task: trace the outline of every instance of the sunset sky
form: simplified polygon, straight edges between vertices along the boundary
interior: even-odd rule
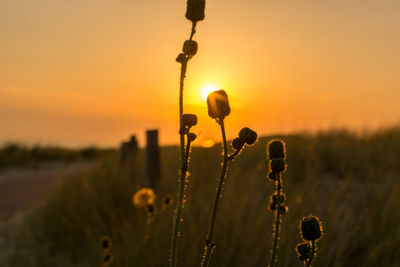
[[[400,0],[310,0],[304,1],[240,0],[208,0],[206,7],[206,18],[199,25],[194,39],[199,42],[199,52],[189,63],[185,93],[185,111],[199,115],[199,123],[194,130],[200,134],[197,146],[207,139],[220,140],[217,124],[208,117],[202,91],[207,85],[227,90],[230,98],[232,111],[226,122],[228,137],[234,137],[243,125],[251,127],[260,134],[284,133],[346,127],[355,130],[371,129],[400,123]],[[0,142],[15,141],[27,143],[56,144],[72,146],[91,145],[112,146],[135,133],[143,145],[145,129],[160,128],[160,139],[163,144],[178,144],[178,98],[179,66],[175,59],[189,33],[191,24],[185,17],[186,0],[118,0],[114,1],[96,0],[0,0]]]

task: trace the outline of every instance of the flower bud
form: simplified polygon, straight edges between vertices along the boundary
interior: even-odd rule
[[[221,122],[225,117],[226,116],[230,114],[230,109],[228,97],[225,91],[223,90],[220,90],[212,92],[207,96],[207,99],[208,113],[211,118],[217,119]]]
[[[282,215],[286,214],[288,211],[288,207],[283,205],[280,205],[279,208],[279,213]]]
[[[305,243],[301,243],[297,244],[296,249],[297,252],[299,257],[299,260],[302,262],[306,261],[310,256],[311,252],[311,248],[309,244],[304,242]]]
[[[182,64],[183,63],[187,60],[185,55],[184,53],[180,53],[177,57],[176,60],[177,62]]]
[[[285,158],[285,144],[282,140],[276,139],[272,140],[271,140],[268,145],[268,155],[269,159],[278,158]]]
[[[300,229],[301,227],[301,234],[304,240],[309,241],[313,241],[317,240],[321,237],[322,233],[322,229],[318,218],[314,216],[307,216],[309,217],[304,217],[301,222]]]
[[[270,181],[275,181],[279,179],[279,173],[277,172],[269,172],[268,175],[268,179],[272,180]]]
[[[285,171],[286,167],[285,161],[281,158],[274,158],[270,160],[270,168],[271,172],[281,172]]]
[[[272,201],[271,203],[270,201],[269,210],[272,211],[276,210],[277,204],[277,203]]]
[[[182,124],[187,127],[190,128],[193,126],[195,126],[197,123],[197,116],[194,114],[183,114],[182,117]]]
[[[239,138],[245,142],[246,144],[250,145],[255,143],[257,139],[257,133],[249,128],[248,127],[244,127],[244,128],[240,130],[239,134]]]
[[[188,0],[187,3],[186,18],[192,21],[193,22],[195,22],[203,20],[205,16],[204,11],[205,13],[205,0]]]
[[[195,140],[197,136],[195,133],[189,133],[188,136],[188,140],[189,142],[193,142]]]
[[[236,150],[241,150],[244,145],[244,141],[243,140],[239,138],[235,138],[232,142],[232,147]]]
[[[198,49],[198,45],[196,41],[191,40],[187,40],[184,42],[183,49],[184,54],[185,54],[191,57],[195,55],[196,54]]]

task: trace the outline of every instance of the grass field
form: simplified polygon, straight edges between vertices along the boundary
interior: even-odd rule
[[[280,137],[287,142],[287,157],[288,169],[283,178],[284,189],[287,194],[289,212],[283,219],[283,229],[281,235],[278,266],[301,266],[294,249],[299,240],[298,224],[301,217],[311,213],[320,217],[324,226],[324,235],[319,244],[315,266],[400,266],[400,216],[399,212],[400,194],[400,128],[393,128],[361,136],[342,131],[331,131],[315,135],[301,134]],[[98,240],[103,235],[110,236],[113,243],[112,252],[114,259],[110,266],[167,266],[173,213],[173,207],[162,207],[161,202],[164,195],[176,193],[179,147],[161,147],[162,177],[156,188],[156,217],[148,223],[145,211],[132,205],[132,195],[146,184],[143,165],[144,152],[140,150],[134,163],[134,173],[129,173],[119,168],[117,151],[104,156],[99,168],[81,173],[70,179],[47,201],[28,214],[20,223],[4,226],[1,266],[100,266],[101,256]],[[269,197],[273,191],[273,184],[266,180],[267,169],[266,144],[272,137],[262,138],[252,147],[245,150],[229,168],[217,221],[215,239],[217,244],[210,266],[266,266],[270,256],[273,214],[268,211]],[[190,175],[179,254],[178,266],[199,266],[221,159],[221,148],[219,143],[211,148],[193,148]]]

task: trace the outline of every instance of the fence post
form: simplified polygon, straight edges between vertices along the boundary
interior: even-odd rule
[[[154,189],[158,179],[160,178],[160,158],[159,153],[158,134],[158,130],[147,130],[146,133],[146,172],[148,180],[150,187]]]

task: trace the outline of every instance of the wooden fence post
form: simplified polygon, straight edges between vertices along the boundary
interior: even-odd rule
[[[148,180],[150,187],[154,189],[158,179],[160,178],[160,158],[159,153],[158,134],[158,130],[147,130],[146,133],[146,171]]]

